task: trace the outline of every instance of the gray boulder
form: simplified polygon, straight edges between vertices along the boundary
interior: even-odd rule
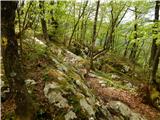
[[[142,116],[138,113],[136,113],[130,109],[127,105],[119,101],[112,101],[108,103],[107,107],[111,113],[116,115],[114,118],[117,120],[148,120]]]

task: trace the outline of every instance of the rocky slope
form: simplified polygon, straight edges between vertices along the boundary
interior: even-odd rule
[[[27,43],[27,39],[24,47],[25,51],[25,59],[26,83],[29,93],[32,95],[36,106],[37,104],[37,120],[73,120],[71,119],[78,120],[148,120],[143,115],[136,112],[130,108],[127,104],[122,101],[113,99],[107,99],[107,101],[103,100],[101,96],[97,94],[95,89],[91,85],[88,81],[88,79],[84,77],[85,72],[86,74],[86,69],[89,65],[87,60],[81,57],[76,55],[64,48],[53,44],[49,47],[40,42],[40,45],[37,39],[37,44],[32,45],[32,42],[28,42]],[[12,113],[13,115],[14,105],[12,111],[10,110],[6,113],[7,103],[14,104],[14,101],[11,103],[6,99],[2,104],[2,114],[3,112],[2,118],[5,119]],[[92,72],[92,76],[97,77],[101,77],[103,80],[103,76],[100,76]],[[102,88],[107,86],[101,82]],[[14,114],[12,117],[14,118]]]

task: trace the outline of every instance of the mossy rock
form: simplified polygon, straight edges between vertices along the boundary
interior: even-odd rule
[[[152,90],[150,92],[150,98],[153,105],[155,107],[159,110],[160,110],[160,93],[157,89],[156,91],[156,88],[152,88]]]

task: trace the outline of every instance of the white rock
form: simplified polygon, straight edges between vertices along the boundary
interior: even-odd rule
[[[94,120],[94,118],[92,117],[90,117],[89,120]]]
[[[77,118],[76,114],[72,111],[69,111],[65,116],[65,120],[71,120]]]
[[[130,67],[126,65],[123,66],[125,71],[128,72]]]
[[[36,84],[35,80],[30,79],[26,79],[28,80],[25,80],[26,85],[35,85]]]
[[[87,111],[87,112],[90,116],[95,115],[95,111],[93,110],[92,106],[88,104],[88,102],[84,99],[86,98],[82,98],[81,100],[80,98],[80,104],[82,108],[86,111]]]
[[[103,84],[105,82],[101,80],[100,79],[99,84]]]
[[[55,82],[51,82],[53,83],[46,83],[44,88],[44,92],[45,96],[47,96],[49,92],[50,89],[60,88],[60,86]]]
[[[124,119],[133,120],[147,120],[145,118],[138,113],[136,113],[130,109],[127,105],[119,101],[110,101],[107,106],[109,106],[107,107],[116,113],[123,116]]]
[[[33,40],[35,40],[35,42],[46,47],[46,44],[42,42],[42,41],[35,37],[32,37]]]
[[[105,87],[107,85],[104,83],[100,85],[102,86],[100,87]]]
[[[52,105],[52,103],[56,105],[55,106],[59,107],[60,108],[65,108],[69,107],[68,103],[66,98],[63,97],[61,92],[59,91],[53,91],[56,89],[60,89],[60,87],[57,83],[53,82],[51,83],[46,83],[43,92],[44,90],[45,97],[48,98],[49,101]]]
[[[115,74],[112,74],[111,77],[113,79],[119,79],[121,78],[117,75]]]
[[[99,101],[98,101],[95,103],[97,106],[101,106]]]
[[[138,76],[135,72],[134,76],[137,77]]]
[[[129,88],[133,88],[133,86],[130,82],[125,85]]]
[[[0,79],[0,86],[1,88],[5,85],[3,80]]]

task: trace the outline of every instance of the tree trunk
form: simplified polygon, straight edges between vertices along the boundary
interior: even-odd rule
[[[47,26],[45,18],[44,20],[45,16],[45,12],[44,5],[44,1],[39,1],[39,6],[41,10],[41,23],[43,34],[43,36],[46,42],[50,41],[49,40],[48,32],[47,31]]]
[[[109,26],[107,32],[105,36],[105,41],[103,47],[104,50],[107,50],[114,49],[114,41],[115,33],[114,33],[116,29],[119,25],[124,17],[128,10],[128,8],[127,8],[121,18],[119,20],[119,17],[126,5],[125,3],[118,12],[119,13],[115,16],[114,10],[115,12],[115,10],[112,4],[112,0],[111,3],[111,16],[110,25],[111,23],[110,28]]]
[[[70,39],[68,45],[68,47],[70,47],[72,40],[74,34],[78,25],[81,18],[85,12],[86,7],[87,7],[88,2],[87,0],[84,6],[81,14],[80,13],[77,21],[74,26]]]
[[[158,68],[159,61],[160,53],[160,45],[157,50],[154,58],[153,63],[151,74],[151,82],[155,87],[156,85],[156,87],[160,92],[160,85],[157,81],[156,79],[156,75]]]
[[[90,10],[87,16],[85,21],[84,22],[84,31],[82,39],[83,39],[85,45],[86,43],[87,45],[86,39],[85,41],[86,37],[87,27],[88,20],[91,13],[91,10]]]
[[[16,108],[15,112],[16,114],[17,120],[33,120],[34,115],[35,111],[31,98],[28,93],[27,89],[25,85],[24,78],[24,74],[23,74],[19,59],[18,49],[18,45],[15,33],[14,21],[15,19],[15,10],[16,12],[18,2],[14,1],[2,1],[1,4],[1,12],[2,16],[1,20],[2,24],[1,28],[2,32],[2,42],[3,40],[5,44],[2,44],[2,52],[4,68],[6,77],[7,77],[9,85],[11,91],[10,91],[14,98],[16,103]]]
[[[152,66],[154,58],[156,53],[157,47],[156,42],[157,38],[154,38],[152,42],[151,54],[149,62],[149,65]],[[155,12],[155,20],[155,24],[158,24],[158,23],[156,23],[157,21],[158,22],[159,18],[159,7],[160,1],[156,1]],[[153,34],[157,34],[158,31],[157,30],[153,30]],[[158,28],[156,27],[158,25],[156,25],[155,26],[154,28]]]
[[[136,41],[138,37],[137,34],[137,28],[138,24],[136,23],[135,23],[134,28],[134,33],[135,31],[134,35],[134,39],[135,41],[132,47],[131,52],[129,58],[134,64],[136,56],[136,55],[138,47],[136,42],[138,41]],[[135,21],[137,20],[137,7],[135,7]]]
[[[126,57],[128,53],[128,47],[130,42],[131,41],[127,40],[127,35],[125,35],[125,44],[124,42],[125,49],[123,55],[123,57]]]
[[[52,15],[51,20],[51,25],[54,25],[55,31],[57,29],[59,25],[57,21],[54,19],[54,16],[53,11],[54,13],[53,9],[50,11],[51,17]],[[51,1],[50,4],[51,5],[53,6],[54,5],[54,1]]]
[[[81,45],[84,40],[82,39],[84,35],[84,14],[83,14],[81,23],[81,27],[79,28],[81,28],[80,33],[80,38],[79,41]]]
[[[156,43],[157,37],[153,39],[152,47],[150,61],[152,67],[151,68],[151,73],[150,80],[152,85],[156,86],[156,87],[160,92],[160,87],[159,83],[157,83],[156,79],[156,75],[158,68],[160,53],[160,46],[157,46]],[[157,4],[160,4],[160,2],[158,1],[156,1],[155,14],[155,24],[159,19],[159,5]],[[158,30],[157,32],[156,30],[154,34],[158,34]],[[158,29],[158,26],[157,27]]]
[[[96,29],[97,25],[98,13],[100,4],[100,0],[97,1],[97,6],[95,16],[93,30],[92,43],[91,50],[91,54],[90,65],[90,69],[94,69],[93,64],[93,59],[94,55],[93,57],[94,52],[94,48],[96,39]]]

